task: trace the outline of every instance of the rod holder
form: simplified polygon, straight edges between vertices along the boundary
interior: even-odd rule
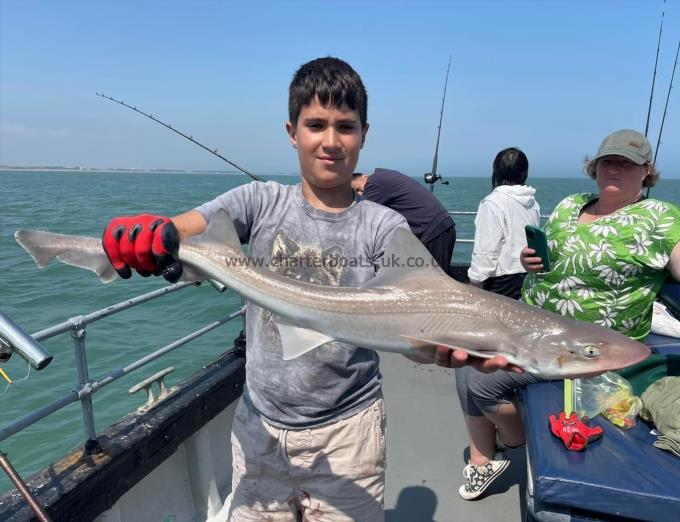
[[[25,360],[36,370],[41,370],[47,366],[52,360],[52,355],[43,348],[31,335],[26,332],[18,325],[11,320],[7,315],[0,311],[0,339]]]

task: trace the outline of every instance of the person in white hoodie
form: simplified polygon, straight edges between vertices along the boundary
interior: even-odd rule
[[[475,221],[475,237],[471,265],[468,271],[470,283],[483,289],[517,299],[521,296],[521,289],[526,274],[518,255],[526,244],[524,225],[538,225],[540,218],[540,208],[535,198],[535,189],[525,184],[528,176],[528,158],[519,148],[511,147],[498,152],[493,163],[492,185],[493,191],[480,202]]]
[[[520,261],[520,253],[526,245],[525,224],[538,225],[540,218],[540,208],[534,197],[535,189],[526,185],[529,165],[526,155],[519,148],[511,147],[498,152],[493,164],[492,185],[493,191],[480,202],[475,222],[476,229],[471,266],[468,273],[471,284],[496,293],[519,299],[526,272]],[[455,375],[457,391],[468,429],[470,454],[469,462],[462,471],[466,482],[459,487],[459,495],[466,500],[477,499],[494,480],[508,468],[509,460],[500,450],[499,446],[515,447],[524,444],[524,432],[520,417],[516,415],[517,401],[513,389],[507,390],[501,385],[487,389],[489,396],[502,398],[501,405],[494,401],[483,408],[469,388],[480,379],[476,373],[456,368]],[[523,373],[513,376],[518,384],[534,382],[535,378],[531,374]],[[497,443],[495,439],[497,424],[505,426],[503,443]]]

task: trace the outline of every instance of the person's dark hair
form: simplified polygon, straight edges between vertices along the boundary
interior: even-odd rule
[[[527,157],[521,150],[515,147],[511,147],[503,150],[497,154],[493,163],[492,186],[494,189],[501,185],[520,185],[524,184],[528,176],[528,172],[529,166]]]
[[[313,60],[303,65],[296,71],[289,88],[289,121],[295,128],[301,111],[304,106],[310,104],[316,96],[323,106],[331,105],[339,109],[344,103],[352,110],[358,111],[362,127],[365,128],[367,124],[367,94],[361,78],[349,64],[337,58],[331,57],[326,57]]]

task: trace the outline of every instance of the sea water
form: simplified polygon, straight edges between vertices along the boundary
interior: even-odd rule
[[[0,309],[28,332],[33,333],[77,315],[83,315],[164,286],[164,279],[137,277],[103,286],[93,273],[54,262],[46,269],[38,269],[28,255],[15,241],[13,235],[19,228],[32,228],[70,234],[99,236],[111,217],[146,212],[172,216],[195,207],[219,194],[249,181],[245,175],[84,171],[37,172],[32,171],[0,171]],[[98,379],[179,338],[238,309],[242,300],[232,292],[218,293],[209,285],[190,288],[112,316],[87,327],[86,342],[90,379]],[[98,391],[93,398],[96,427],[98,432],[144,403],[147,397],[127,393],[130,387],[159,370],[171,366],[176,370],[166,379],[169,386],[178,383],[231,347],[243,324],[238,318],[230,323]],[[17,383],[7,386],[0,378],[0,426],[7,426],[31,412],[65,395],[76,388],[73,341],[68,333],[42,342],[55,359],[44,370],[27,372],[27,364],[16,355],[3,367]],[[75,403],[0,443],[0,447],[25,479],[85,441],[80,403]],[[462,211],[475,211],[480,200],[491,191],[489,178],[449,178],[450,185],[436,184],[435,193],[447,209]],[[548,214],[559,200],[572,193],[595,190],[594,181],[583,176],[572,178],[530,178],[543,214]],[[651,195],[680,204],[680,180],[661,180]],[[458,238],[472,239],[474,234],[474,216],[455,216]],[[454,263],[469,262],[471,245],[458,243],[454,251]],[[284,184],[298,183],[297,176],[267,176]],[[12,487],[9,480],[0,472],[0,493]]]

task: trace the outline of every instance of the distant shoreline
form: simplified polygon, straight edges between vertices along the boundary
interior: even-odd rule
[[[36,166],[26,167],[19,167],[0,165],[0,172],[39,172],[94,173],[122,173],[143,174],[147,173],[162,174],[192,174],[215,175],[240,175],[245,176],[247,175],[239,171],[203,170],[167,169],[135,169],[113,168],[97,168],[75,167],[55,167],[51,166],[41,167]],[[257,175],[268,176],[299,176],[299,172],[258,172]]]
[[[136,169],[114,168],[98,168],[76,167],[58,167],[48,166],[44,167],[36,166],[26,167],[4,166],[0,166],[0,171],[6,171],[47,172],[105,172],[128,173],[182,173],[213,174],[243,174],[238,171],[196,170],[174,169]]]

